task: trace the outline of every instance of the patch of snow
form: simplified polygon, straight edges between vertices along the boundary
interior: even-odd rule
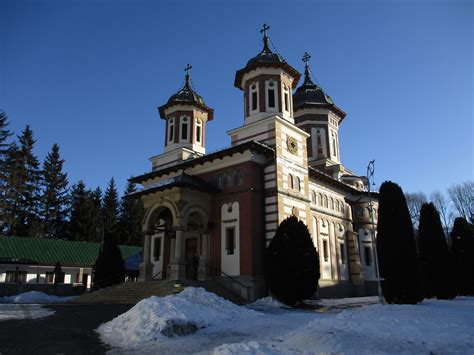
[[[279,347],[275,344],[262,342],[250,341],[252,342],[243,343],[225,344],[218,347],[213,350],[213,355],[238,355],[242,354],[253,355],[273,355],[288,353]]]
[[[40,304],[57,303],[66,302],[74,299],[76,296],[67,297],[63,297],[51,295],[36,291],[27,292],[12,296],[9,296],[0,298],[0,303],[6,303],[29,304]]]
[[[0,304],[0,321],[11,320],[36,319],[40,318],[44,318],[53,314],[54,314],[54,311],[49,309],[44,308],[38,305],[29,305],[7,304]]]
[[[283,303],[274,298],[270,296],[267,297],[259,299],[250,305],[250,306],[267,307],[286,308],[291,308]]]
[[[144,342],[152,342],[160,340],[164,336],[183,335],[204,327],[213,326],[243,318],[250,319],[263,315],[255,311],[238,306],[220,297],[201,288],[188,287],[179,294],[162,297],[153,296],[140,302],[127,312],[107,323],[102,324],[97,330],[103,340],[115,346],[131,346],[138,345]]]
[[[327,299],[311,300],[305,301],[305,303],[321,305],[327,307],[337,307],[355,305],[362,305],[375,304],[379,301],[377,296],[372,296],[370,297],[357,297],[351,298],[331,299]]]

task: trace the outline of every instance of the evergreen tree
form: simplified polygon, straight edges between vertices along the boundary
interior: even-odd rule
[[[104,233],[102,212],[102,192],[99,186],[94,191],[89,194],[90,217],[90,221],[91,225],[90,230],[90,241],[95,242],[103,242],[103,233]]]
[[[459,295],[474,295],[474,233],[472,228],[464,218],[459,217],[455,219],[451,235],[451,245],[455,266],[455,276],[457,291]]]
[[[68,200],[68,193],[67,184],[68,186],[67,174],[62,171],[64,160],[60,158],[58,145],[54,144],[51,151],[47,156],[43,165],[43,194],[41,200],[41,206],[40,210],[41,214],[43,235],[48,237],[63,238],[65,237],[59,233],[63,233],[66,216],[66,208]]]
[[[19,222],[19,213],[21,194],[24,189],[23,179],[20,175],[20,171],[22,170],[22,161],[19,147],[14,141],[8,148],[6,154],[4,176],[5,187],[2,205],[2,224],[3,222],[2,232],[8,235],[13,235],[18,228]]]
[[[0,111],[0,234],[5,231],[6,222],[5,221],[5,217],[7,205],[6,199],[7,187],[7,154],[9,146],[7,140],[12,134],[8,128],[9,122],[6,114],[4,111]]]
[[[71,195],[71,212],[69,226],[69,232],[71,239],[79,241],[90,241],[89,229],[90,221],[90,213],[89,194],[83,181],[82,180],[72,186]]]
[[[420,262],[422,284],[425,297],[429,298],[436,297],[439,299],[451,299],[455,297],[455,286],[452,280],[453,271],[452,262],[439,213],[433,203],[426,203],[422,205],[420,213],[419,232],[417,240]]]
[[[414,304],[422,300],[418,293],[418,268],[416,248],[413,229],[405,197],[400,186],[392,182],[385,182],[380,186],[379,197],[379,212],[377,230],[377,247],[380,275],[384,280],[382,284],[383,295],[388,303],[405,303]]]
[[[114,284],[124,282],[125,270],[124,261],[119,248],[115,234],[111,233],[107,233],[104,238],[99,255],[94,267],[94,277],[93,281],[95,289],[107,287]]]
[[[136,185],[129,181],[123,197],[122,197],[120,206],[119,231],[118,235],[119,237],[119,244],[123,244],[141,246],[143,242],[142,226],[142,222],[144,215],[144,209],[142,201],[130,195],[136,191]]]
[[[117,232],[118,216],[119,209],[118,194],[117,192],[114,178],[111,178],[108,185],[103,198],[102,211],[103,223],[104,235],[113,234]]]
[[[295,217],[291,216],[284,220],[277,229],[275,235],[266,251],[265,262],[265,278],[269,289],[272,295],[279,300],[284,303],[292,306],[299,302],[312,296],[316,292],[320,275],[319,260],[318,254],[313,244],[310,234],[306,225]]]

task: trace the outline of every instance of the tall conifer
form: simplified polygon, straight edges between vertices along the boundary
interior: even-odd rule
[[[69,227],[69,232],[71,239],[81,241],[90,241],[90,237],[88,233],[89,227],[89,216],[90,214],[88,200],[88,194],[89,194],[83,181],[82,180],[72,186],[71,193],[71,211]]]
[[[117,231],[119,204],[118,195],[116,187],[114,178],[111,178],[108,185],[103,198],[102,210],[103,224],[104,235],[107,234],[107,235],[116,233]]]
[[[9,146],[8,139],[12,134],[8,128],[9,122],[6,114],[4,111],[0,111],[0,234],[6,232],[6,221],[5,221],[7,210],[7,203],[6,199],[7,187],[7,154]]]
[[[451,247],[455,262],[455,271],[454,275],[456,282],[457,291],[459,295],[469,295],[474,296],[474,232],[472,228],[464,218],[460,217],[455,219],[451,234]]]
[[[43,182],[42,180],[43,191],[40,211],[41,213],[43,236],[60,238],[65,236],[59,234],[63,232],[66,216],[66,207],[68,200],[68,193],[67,184],[68,186],[67,174],[63,172],[63,166],[64,160],[60,158],[58,145],[54,144],[51,151],[47,156],[43,165]]]
[[[89,193],[90,223],[91,223],[90,232],[90,241],[95,242],[102,242],[103,238],[103,232],[104,226],[103,228],[102,193],[100,187],[97,187],[95,190]]]
[[[119,234],[118,232],[119,240],[119,244],[123,244],[140,246],[143,242],[142,225],[142,221],[144,214],[144,209],[142,201],[132,196],[132,195],[136,190],[136,185],[129,181],[121,201],[120,207]]]
[[[380,274],[383,279],[382,285],[383,295],[388,303],[408,303],[413,304],[421,301],[418,294],[418,265],[416,248],[413,229],[410,216],[405,197],[400,186],[392,182],[385,182],[380,186],[379,199],[379,213],[377,229],[377,249]]]
[[[452,278],[453,272],[452,262],[441,222],[440,216],[436,208],[433,203],[426,203],[421,206],[419,226],[419,232],[417,240],[419,254],[422,284],[425,297],[429,298],[436,297],[439,299],[451,299],[455,297],[455,290]]]

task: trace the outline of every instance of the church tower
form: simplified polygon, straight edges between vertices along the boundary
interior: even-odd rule
[[[267,117],[277,115],[293,124],[293,114],[292,89],[294,89],[300,77],[300,73],[286,62],[279,54],[272,52],[269,46],[269,39],[266,33],[270,26],[264,25],[261,31],[263,34],[263,48],[258,55],[250,59],[247,63],[245,67],[237,71],[235,77],[234,86],[238,88],[244,92],[244,121],[246,125],[266,118]]]
[[[296,125],[305,131],[310,134],[307,144],[307,153],[309,165],[325,172],[337,179],[344,174],[345,170],[341,162],[339,144],[338,129],[346,114],[338,107],[334,103],[330,96],[325,93],[321,87],[313,82],[308,62],[311,57],[307,52],[302,59],[305,64],[304,82],[296,91],[293,96],[294,108],[294,117]]]
[[[201,156],[205,154],[206,126],[207,122],[212,120],[214,115],[214,110],[206,105],[203,99],[193,88],[191,84],[190,70],[192,67],[188,64],[186,68],[185,83],[183,87],[176,93],[170,97],[166,104],[162,105],[158,109],[161,118],[166,121],[164,145],[164,153],[160,155],[151,158],[153,171],[154,170],[178,163],[184,160]]]

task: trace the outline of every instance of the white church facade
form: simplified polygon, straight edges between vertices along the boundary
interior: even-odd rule
[[[151,158],[151,171],[130,180],[143,186],[136,194],[143,201],[146,211],[143,227],[145,237],[140,280],[185,279],[213,280],[226,284],[245,298],[252,300],[266,294],[263,273],[263,255],[279,224],[288,216],[295,215],[308,226],[320,258],[321,276],[319,283],[319,296],[348,296],[372,294],[376,290],[375,251],[373,243],[370,199],[374,206],[374,216],[376,221],[377,200],[365,191],[365,180],[342,165],[339,144],[339,128],[346,115],[312,78],[308,63],[309,55],[304,56],[305,68],[303,82],[299,87],[300,73],[270,49],[268,37],[264,26],[263,49],[242,68],[236,72],[234,86],[243,92],[244,108],[244,124],[228,132],[231,143],[230,148],[206,155],[206,127],[214,118],[214,112],[191,86],[188,65],[185,85],[157,110],[166,123],[164,153]]]

